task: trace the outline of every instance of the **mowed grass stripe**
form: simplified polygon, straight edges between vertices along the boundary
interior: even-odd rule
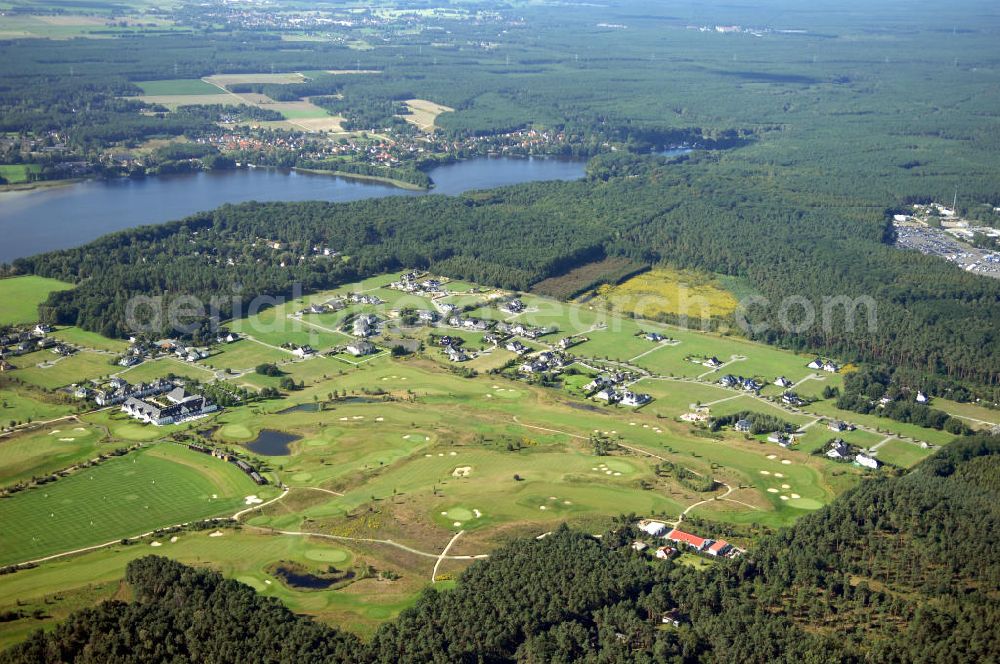
[[[95,468],[80,472],[49,485],[30,490],[0,501],[0,564],[10,564],[127,537],[168,525],[234,513],[243,503],[244,494],[254,493],[256,486],[233,466],[177,446],[164,444],[109,461]]]

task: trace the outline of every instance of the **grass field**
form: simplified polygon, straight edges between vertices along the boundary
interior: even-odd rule
[[[51,292],[72,289],[72,285],[58,280],[30,275],[0,279],[0,325],[32,323],[38,321],[38,305],[47,299]]]
[[[72,345],[116,353],[123,353],[128,347],[128,342],[118,339],[111,339],[97,333],[84,330],[74,326],[56,329],[51,335]]]
[[[101,450],[100,440],[103,434],[95,427],[82,423],[66,420],[50,426],[0,439],[0,452],[5,460],[0,470],[0,485],[6,486],[63,469],[71,465],[97,457]],[[110,450],[114,446],[105,446]]]
[[[930,455],[932,451],[908,442],[895,439],[889,441],[877,449],[876,456],[880,461],[898,466],[904,468],[912,467]]]
[[[67,357],[61,357],[46,350],[41,350],[16,358],[20,367],[17,371],[17,377],[27,383],[41,388],[50,390],[69,385],[82,383],[94,378],[104,377],[116,372],[116,366],[112,362],[113,358],[107,355],[83,351]]]
[[[28,177],[29,173],[39,172],[42,166],[35,164],[0,164],[0,176],[9,184],[20,184],[28,181]]]
[[[16,389],[12,386],[4,385],[0,390],[0,426],[6,426],[15,421],[23,422],[29,420],[34,421],[47,420],[63,416],[73,411],[73,405],[63,403],[46,395],[42,395],[21,389]]]
[[[257,487],[232,465],[178,446],[161,444],[74,474],[57,482],[18,494],[0,503],[0,564],[8,564],[135,535],[158,527],[236,512],[247,494],[258,493]]]
[[[199,79],[173,79],[169,80],[141,81],[136,83],[142,90],[144,95],[155,96],[187,96],[218,95],[220,91],[218,87]]]

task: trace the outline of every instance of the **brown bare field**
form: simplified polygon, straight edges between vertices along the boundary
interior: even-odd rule
[[[77,15],[64,15],[60,16],[35,16],[36,19],[49,25],[60,26],[104,26],[110,19],[106,17],[87,16]]]
[[[204,95],[145,95],[138,97],[141,101],[151,104],[159,104],[175,111],[178,106],[197,104],[202,105],[222,104],[223,105],[232,105],[242,103],[234,95],[220,92],[220,94]]]
[[[562,275],[548,278],[533,285],[530,290],[534,293],[561,299],[569,299],[602,284],[615,284],[634,274],[649,267],[623,258],[612,257],[596,262],[586,264],[576,268]]]
[[[302,129],[312,132],[343,132],[342,122],[344,118],[337,116],[329,116],[321,118],[305,118],[288,120],[287,123],[298,129]]]
[[[299,72],[288,72],[286,73],[262,73],[240,74],[220,74],[203,77],[202,80],[213,85],[221,87],[236,84],[250,84],[254,83],[267,84],[285,84],[298,83],[307,79]]]
[[[445,112],[453,112],[454,109],[428,100],[416,99],[405,100],[405,102],[411,114],[402,116],[406,121],[416,126],[423,131],[433,130],[435,127],[434,123],[438,115]]]

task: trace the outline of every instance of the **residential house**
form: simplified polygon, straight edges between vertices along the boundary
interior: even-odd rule
[[[645,334],[645,339],[649,341],[657,343],[664,340],[665,338],[664,336],[656,332],[649,332]]]
[[[369,342],[364,340],[358,340],[347,345],[345,351],[355,357],[368,355],[375,352],[375,346]]]
[[[509,351],[513,352],[519,355],[523,354],[528,351],[528,348],[526,347],[520,342],[516,340],[512,340],[506,344],[505,348]]]
[[[835,373],[839,372],[839,366],[832,361],[828,361],[823,364],[822,369],[827,372],[831,373]]]
[[[315,350],[309,345],[302,346],[297,346],[292,350],[292,354],[300,358],[306,358],[311,356],[315,354]]]
[[[727,542],[723,540],[718,540],[712,544],[705,550],[707,554],[717,557],[726,555],[733,547]]]
[[[830,448],[826,453],[826,456],[831,459],[850,459],[851,457],[849,445],[845,443],[842,439],[836,439],[832,444]]]
[[[735,430],[739,432],[749,433],[753,424],[747,419],[741,419],[735,423]]]
[[[673,547],[667,546],[662,546],[657,548],[655,554],[656,558],[661,559],[668,559],[673,556],[676,551]]]
[[[650,395],[643,393],[635,393],[629,390],[624,390],[621,395],[621,401],[622,405],[629,406],[638,407],[649,403],[652,399]]]
[[[618,396],[616,392],[611,388],[604,388],[597,392],[594,396],[594,398],[600,400],[605,401],[609,403],[613,403],[618,400]]]
[[[788,388],[792,386],[792,382],[783,376],[777,377],[774,382],[774,385],[784,388]]]
[[[646,543],[639,540],[637,540],[632,543],[631,547],[634,551],[641,552],[647,549],[648,545]]]
[[[820,358],[816,358],[808,364],[807,363],[807,368],[819,370],[823,367],[823,363]]]
[[[707,360],[702,363],[704,367],[713,368],[720,368],[723,364],[717,357],[713,356]]]
[[[916,397],[917,403],[925,404],[929,402],[928,396],[922,391],[918,391]]]
[[[845,431],[852,430],[854,427],[845,422],[838,420],[831,420],[828,424],[828,430],[835,432],[841,432]]]
[[[469,359],[468,355],[460,348],[454,345],[449,345],[445,350],[449,358],[453,362],[463,362]]]

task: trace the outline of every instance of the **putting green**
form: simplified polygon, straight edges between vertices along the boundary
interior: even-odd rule
[[[330,442],[322,439],[311,439],[306,441],[305,440],[305,445],[312,447],[322,447],[327,446],[331,444]]]
[[[628,473],[635,472],[635,467],[631,464],[620,459],[610,458],[606,458],[597,464],[602,463],[609,469],[615,472]]]
[[[246,440],[254,437],[251,431],[247,426],[240,424],[227,424],[222,427],[219,432],[222,438],[227,439]]]
[[[808,498],[797,498],[788,500],[787,504],[794,507],[802,509],[814,510],[823,507],[823,503],[817,500]]]
[[[471,520],[474,516],[472,511],[466,508],[460,507],[456,507],[448,510],[445,516],[449,519],[455,521],[464,521]]]
[[[295,481],[302,482],[308,481],[313,477],[312,473],[306,472],[301,472],[293,475],[291,479]]]
[[[326,549],[310,549],[305,552],[305,557],[310,560],[314,561],[323,562],[336,563],[346,561],[350,557],[348,553],[341,549],[330,548]]]
[[[247,575],[241,575],[236,577],[236,580],[253,588],[258,591],[262,591],[266,589],[266,585],[259,579],[253,576]]]

